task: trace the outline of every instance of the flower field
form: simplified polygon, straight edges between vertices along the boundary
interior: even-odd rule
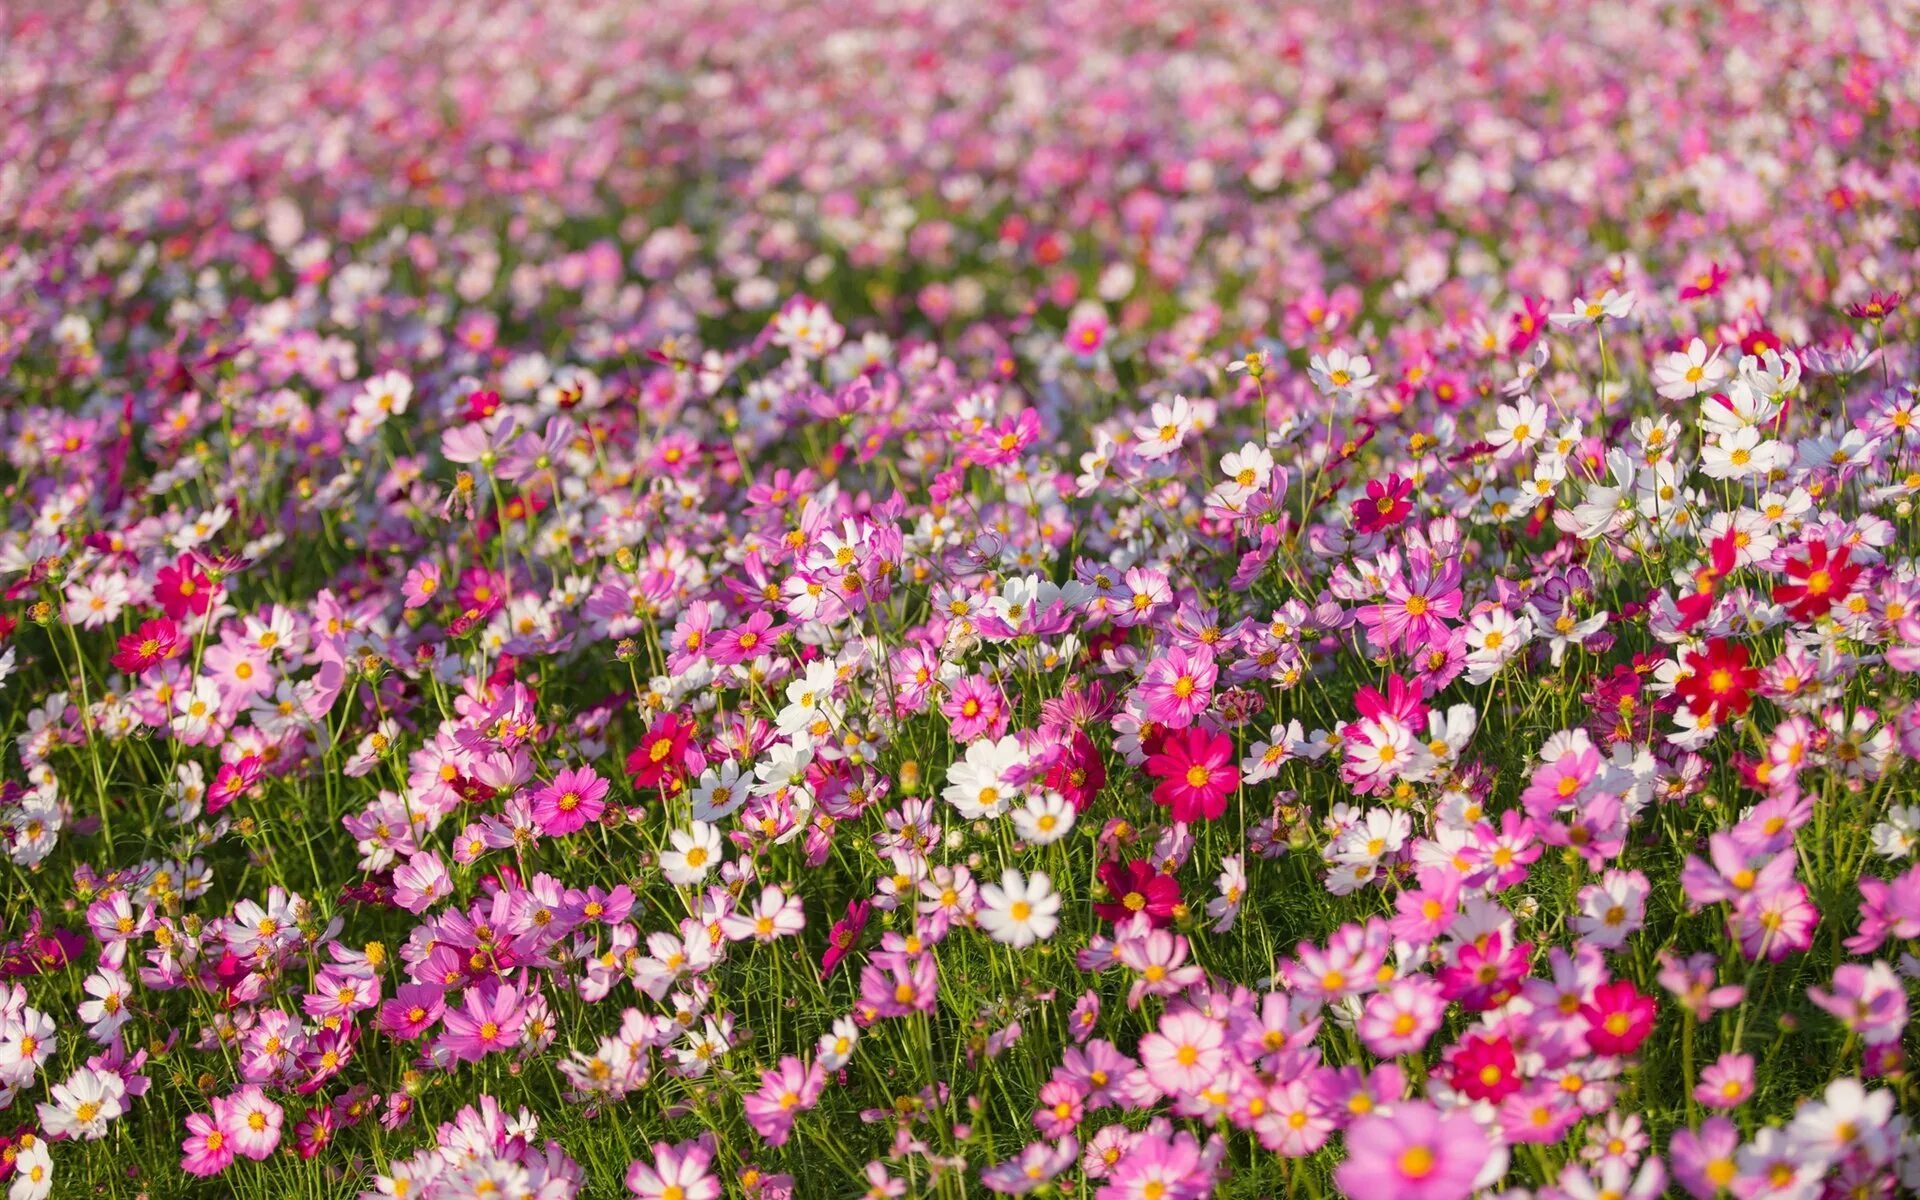
[[[1920,974],[1920,324],[1920,16],[1910,4],[1370,0],[1282,7],[1181,0],[960,2],[79,0],[0,12],[0,1183],[10,1198],[933,1200],[1020,1194],[1091,1199],[1865,1200],[1920,1192],[1910,995]]]

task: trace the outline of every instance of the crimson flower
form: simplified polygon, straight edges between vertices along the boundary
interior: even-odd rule
[[[1372,533],[1399,525],[1413,510],[1409,499],[1414,483],[1395,474],[1389,474],[1385,480],[1375,480],[1367,483],[1364,498],[1353,501],[1352,512],[1356,526],[1361,532]]]
[[[854,948],[867,924],[871,913],[871,902],[864,900],[849,901],[845,917],[834,923],[830,930],[828,947],[822,956],[821,976],[823,980],[831,976],[839,964]]]
[[[1103,919],[1117,923],[1128,919],[1137,913],[1145,913],[1153,927],[1162,927],[1170,923],[1180,905],[1179,884],[1173,876],[1159,871],[1144,859],[1137,859],[1123,865],[1116,862],[1106,862],[1098,869],[1098,878],[1112,897],[1112,901],[1093,905],[1095,913]]]
[[[657,718],[625,761],[626,769],[636,787],[663,786],[678,778],[685,768],[685,759],[693,725],[683,722],[674,714],[669,713]]]
[[[1903,299],[1903,294],[1899,292],[1884,292],[1874,291],[1866,300],[1850,305],[1847,309],[1848,315],[1854,318],[1877,323],[1884,321],[1898,311]]]
[[[123,636],[118,641],[118,648],[111,661],[118,669],[134,674],[141,674],[179,653],[183,646],[178,627],[173,620],[164,618],[146,620],[135,633]]]
[[[1508,1037],[1483,1034],[1469,1034],[1453,1047],[1449,1063],[1452,1086],[1473,1099],[1497,1103],[1520,1088],[1515,1055]]]
[[[162,567],[156,572],[154,594],[169,618],[177,622],[190,615],[205,615],[213,599],[214,586],[211,580],[189,556],[183,555],[174,565]]]
[[[1709,560],[1693,572],[1695,591],[1675,602],[1681,618],[1677,627],[1683,631],[1691,630],[1707,617],[1712,610],[1719,581],[1732,572],[1737,561],[1738,533],[1731,528],[1711,543]]]
[[[1099,752],[1090,737],[1082,730],[1076,730],[1045,776],[1045,786],[1066,798],[1074,807],[1076,814],[1084,813],[1106,782],[1106,769]]]
[[[1808,542],[1806,560],[1788,560],[1784,570],[1792,582],[1776,585],[1772,593],[1774,601],[1786,606],[1796,621],[1809,622],[1816,620],[1849,595],[1862,572],[1862,566],[1850,561],[1850,548],[1844,545],[1831,552],[1824,542]]]
[[[1682,662],[1689,673],[1675,684],[1675,692],[1695,715],[1717,721],[1729,714],[1745,713],[1751,704],[1752,691],[1759,681],[1759,671],[1750,665],[1747,647],[1721,638],[1710,639],[1703,647],[1687,653]]]

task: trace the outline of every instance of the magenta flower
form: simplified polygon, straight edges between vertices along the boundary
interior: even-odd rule
[[[872,903],[866,900],[849,901],[845,916],[834,922],[829,931],[828,946],[821,959],[821,977],[824,981],[832,975],[840,963],[855,947],[870,918]]]
[[[1005,731],[1009,720],[1005,700],[999,687],[982,675],[974,674],[954,680],[939,708],[949,721],[949,733],[955,741],[966,743],[985,737],[999,738]]]
[[[1656,1003],[1652,997],[1640,993],[1631,981],[1622,980],[1597,986],[1591,1000],[1579,1010],[1587,1023],[1587,1043],[1594,1053],[1606,1055],[1627,1055],[1636,1051],[1652,1030],[1656,1013]]]
[[[1192,727],[1165,735],[1158,752],[1149,757],[1146,764],[1148,774],[1160,780],[1153,793],[1155,802],[1171,810],[1172,819],[1186,824],[1199,819],[1218,819],[1225,813],[1227,797],[1240,785],[1240,770],[1234,759],[1233,740],[1226,735]]]

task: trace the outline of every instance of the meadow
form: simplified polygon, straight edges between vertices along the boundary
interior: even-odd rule
[[[1919,974],[1920,364],[1920,21],[1910,4],[1370,0],[1267,7],[1186,0],[946,2],[135,0],[0,10],[0,1089],[0,1183],[10,1199],[939,1200],[1022,1194],[1083,1200],[1866,1200],[1920,1193],[1909,999]]]

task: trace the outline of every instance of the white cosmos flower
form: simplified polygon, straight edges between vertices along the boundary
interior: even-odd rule
[[[661,855],[660,865],[667,879],[678,887],[698,884],[721,860],[722,844],[719,832],[715,826],[696,820],[688,831],[672,831],[670,838],[672,848]]]
[[[1035,872],[1026,879],[1016,870],[1009,868],[1003,874],[999,884],[986,884],[981,889],[981,908],[977,915],[978,922],[995,940],[1019,949],[1050,937],[1057,927],[1061,898],[1052,888],[1050,878],[1043,872]]]
[[[817,1044],[817,1056],[820,1066],[826,1071],[837,1071],[848,1062],[860,1036],[859,1028],[851,1017],[841,1017],[835,1021],[829,1032],[822,1035]]]
[[[1076,815],[1073,806],[1058,792],[1046,792],[1029,797],[1024,807],[1014,810],[1010,817],[1022,839],[1036,845],[1047,845],[1059,840],[1074,826]]]

